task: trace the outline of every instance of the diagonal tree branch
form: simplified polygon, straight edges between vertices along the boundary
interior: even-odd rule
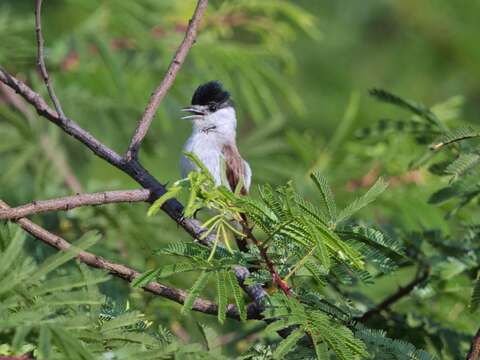
[[[208,0],[199,0],[193,15],[189,22],[184,38],[174,56],[160,85],[155,89],[143,114],[138,124],[127,151],[125,158],[129,161],[133,159],[137,159],[138,154],[141,144],[147,133],[159,106],[161,102],[172,85],[178,72],[183,64],[187,55],[194,43],[197,35],[197,30],[201,19],[206,10],[208,4]]]
[[[64,119],[65,115],[50,80],[46,67],[44,57],[44,40],[42,31],[41,18],[42,0],[36,0],[35,15],[35,27],[37,42],[37,64],[39,69],[43,80],[47,88],[49,95],[60,118]]]
[[[121,264],[111,262],[101,257],[86,251],[80,251],[76,257],[81,262],[91,267],[104,270],[116,277],[131,282],[141,274],[133,269]],[[62,238],[54,234],[25,218],[14,220],[27,232],[48,245],[53,247],[61,251],[65,251],[71,248],[71,244]],[[183,304],[187,295],[185,291],[171,287],[166,286],[157,282],[152,282],[143,287],[144,290],[179,303]],[[218,311],[218,306],[214,303],[208,300],[198,298],[194,303],[192,309],[196,311],[208,314],[216,315]],[[227,307],[227,317],[238,320],[240,319],[238,311],[235,305],[229,304]],[[255,304],[250,304],[247,308],[247,317],[250,319],[259,319],[260,316],[256,308]],[[4,211],[10,209],[9,205],[0,199],[0,210]]]
[[[0,210],[0,220],[8,219],[13,220],[39,213],[51,211],[68,211],[75,208],[83,206],[108,204],[112,203],[137,202],[147,201],[151,197],[151,192],[146,189],[137,189],[135,190],[121,190],[100,192],[88,194],[82,194],[60,198],[47,200],[37,201],[14,208]]]

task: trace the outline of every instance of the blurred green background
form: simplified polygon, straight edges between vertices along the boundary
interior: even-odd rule
[[[406,114],[378,103],[368,97],[368,88],[379,87],[432,106],[450,99],[440,110],[447,120],[458,116],[461,122],[477,121],[480,110],[480,56],[478,19],[480,1],[372,1],[312,1],[217,0],[211,2],[197,41],[171,90],[161,105],[141,152],[141,161],[163,183],[178,180],[181,148],[190,131],[190,123],[180,120],[180,108],[189,103],[192,93],[200,83],[214,79],[222,81],[235,100],[239,119],[238,139],[241,153],[252,165],[255,183],[283,184],[290,179],[306,197],[313,196],[307,175],[316,168],[328,177],[342,205],[381,173],[396,181],[378,203],[363,214],[365,218],[388,225],[400,225],[412,231],[433,228],[450,231],[442,210],[426,203],[426,198],[442,184],[422,170],[409,170],[409,163],[423,151],[401,133],[393,133],[388,138],[359,140],[355,135],[361,127],[370,126],[384,116],[402,119]],[[183,34],[196,2],[169,0],[50,0],[45,2],[43,16],[47,65],[66,114],[116,151],[123,153],[152,91],[159,83]],[[38,116],[3,87],[0,97],[0,197],[12,205],[84,191],[88,192],[137,187],[130,179],[93,155],[81,145]],[[68,213],[53,213],[34,217],[35,221],[69,240],[77,239],[88,230],[98,230],[104,237],[93,250],[100,255],[144,271],[164,261],[151,254],[169,241],[188,236],[163,215],[148,219],[144,203],[79,209]],[[46,92],[36,71],[33,3],[25,0],[0,0],[0,66],[15,74],[45,96]],[[191,318],[180,317],[178,305],[130,288],[120,280],[111,280],[101,290],[120,303],[131,301],[152,320],[170,328],[178,335],[195,336],[195,319],[215,325],[215,319],[196,314]],[[445,308],[431,316],[466,332],[473,332],[479,319],[457,308],[452,316],[448,297],[436,306]],[[393,291],[411,272],[384,280],[377,288],[360,289],[380,298]],[[44,246],[31,240],[31,251],[40,259],[51,251]],[[177,287],[188,288],[194,277],[183,276],[172,280]],[[238,323],[227,323],[222,332],[236,331]],[[480,215],[468,214],[469,221]],[[236,351],[246,345],[238,342]]]

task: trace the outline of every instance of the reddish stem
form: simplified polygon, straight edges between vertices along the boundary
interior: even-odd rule
[[[275,283],[287,296],[291,296],[291,289],[286,281],[284,281],[276,270],[274,265],[267,253],[267,247],[263,246],[256,238],[252,233],[251,229],[248,225],[246,216],[242,213],[242,221],[241,223],[243,227],[244,231],[248,238],[250,238],[255,245],[256,245],[260,252],[260,254],[267,266],[268,270],[272,277],[273,283]]]

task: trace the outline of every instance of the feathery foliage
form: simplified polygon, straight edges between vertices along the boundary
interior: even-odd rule
[[[210,248],[191,241],[166,215],[146,217],[141,205],[124,204],[37,215],[31,220],[71,241],[85,236],[87,247],[102,235],[89,251],[147,272],[135,280],[134,287],[156,280],[184,289],[190,295],[184,308],[75,263],[74,252],[55,255],[41,243],[25,239],[15,227],[2,235],[0,267],[0,354],[53,359],[156,359],[160,358],[215,359],[336,359],[464,359],[479,322],[479,162],[478,123],[464,121],[477,115],[475,76],[478,72],[478,4],[415,2],[415,16],[409,16],[413,2],[325,2],[313,1],[211,0],[196,43],[156,117],[142,149],[141,162],[171,190],[150,209],[152,216],[168,198],[179,197],[187,207],[186,216],[195,216],[206,223],[212,242]],[[44,2],[43,22],[47,68],[66,113],[106,144],[122,153],[151,91],[158,84],[191,16],[195,1],[119,1],[71,0],[64,2]],[[131,182],[43,120],[15,94],[8,94],[0,87],[0,196],[13,206],[39,199],[132,186]],[[180,146],[190,130],[190,124],[176,120],[197,85],[212,79],[221,80],[233,95],[238,115],[238,147],[253,169],[255,188],[247,199],[211,185],[204,170],[193,174],[186,180],[177,181]],[[0,64],[43,95],[47,95],[35,69],[34,28],[31,3],[3,0],[0,5],[0,37],[5,51],[0,52]],[[252,271],[245,284],[266,284],[265,315],[272,316],[268,322],[250,321],[238,322],[226,318],[226,305],[236,304],[244,319],[248,299],[234,280],[234,270],[239,264]],[[217,320],[189,310],[198,295],[218,303]],[[376,90],[372,93],[385,107],[352,90],[385,80],[394,91]],[[291,290],[290,297],[281,294],[262,252]],[[451,92],[452,86],[464,94],[430,106],[420,102]],[[258,245],[231,221],[243,220],[245,216]],[[71,188],[69,174],[78,179],[81,190]],[[247,240],[246,251],[240,251],[235,240]],[[438,23],[446,36],[438,38]],[[326,41],[318,42],[321,27]]]

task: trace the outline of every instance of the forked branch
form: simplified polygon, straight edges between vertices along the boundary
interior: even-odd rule
[[[42,4],[42,0],[36,0],[35,15],[35,26],[37,42],[37,63],[40,73],[45,84],[47,88],[49,95],[60,118],[65,119],[65,115],[51,83],[45,63],[44,54],[44,40],[42,31],[41,14]]]
[[[199,0],[193,15],[189,22],[184,38],[176,52],[172,60],[162,81],[152,94],[148,104],[138,124],[129,146],[125,157],[128,162],[133,159],[137,159],[139,149],[147,133],[160,104],[175,80],[176,76],[184,62],[188,53],[193,45],[197,35],[197,30],[201,19],[208,5],[208,0]]]

